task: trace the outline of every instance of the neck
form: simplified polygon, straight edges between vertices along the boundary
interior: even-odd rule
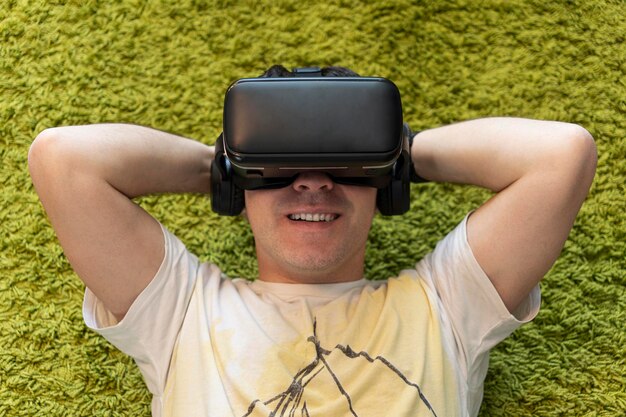
[[[363,278],[365,250],[359,256],[354,256],[345,262],[324,267],[305,267],[278,262],[268,256],[264,256],[257,248],[257,255],[259,274],[258,279],[266,282],[312,284],[325,284],[358,281]]]

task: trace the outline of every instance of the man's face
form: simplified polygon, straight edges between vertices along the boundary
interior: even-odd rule
[[[376,208],[376,189],[371,187],[342,185],[333,182],[329,176],[320,172],[306,172],[299,175],[291,185],[280,189],[245,191],[246,211],[255,239],[260,279],[268,281],[313,283],[344,282],[362,278],[366,241]]]

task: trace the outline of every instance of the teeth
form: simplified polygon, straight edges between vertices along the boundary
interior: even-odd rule
[[[290,214],[288,217],[292,220],[301,220],[311,222],[318,222],[322,221],[329,222],[335,220],[336,215],[332,214],[326,214],[314,213],[316,214],[308,213],[298,213],[294,214]]]

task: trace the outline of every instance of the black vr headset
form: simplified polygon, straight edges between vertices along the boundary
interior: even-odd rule
[[[403,214],[409,209],[410,195],[411,161],[409,144],[413,135],[407,124],[403,124],[401,99],[397,87],[388,79],[371,77],[322,77],[320,68],[295,68],[296,78],[253,78],[241,79],[233,83],[226,91],[223,118],[223,131],[217,140],[211,174],[212,210],[221,215],[238,215],[244,209],[244,190],[280,188],[290,185],[299,173],[309,171],[325,172],[338,184],[369,186],[377,188],[377,207],[383,215]]]

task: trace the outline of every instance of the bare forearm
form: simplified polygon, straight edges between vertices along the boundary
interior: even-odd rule
[[[489,118],[468,121],[424,131],[415,137],[412,152],[412,156],[418,175],[433,181],[469,184],[480,186],[497,192],[502,190],[525,175],[539,169],[546,170],[565,168],[566,164],[578,162],[569,160],[572,146],[577,146],[578,139],[589,135],[584,129],[576,125],[566,123],[512,118]]]
[[[142,126],[119,124],[101,124],[96,125],[61,127],[45,130],[37,139],[34,147],[43,145],[44,151],[51,154],[49,163],[57,163],[65,170],[67,175],[78,173],[103,179],[120,192],[130,198],[152,193],[175,192],[187,192],[208,193],[210,185],[210,164],[213,157],[213,147],[175,135]]]

